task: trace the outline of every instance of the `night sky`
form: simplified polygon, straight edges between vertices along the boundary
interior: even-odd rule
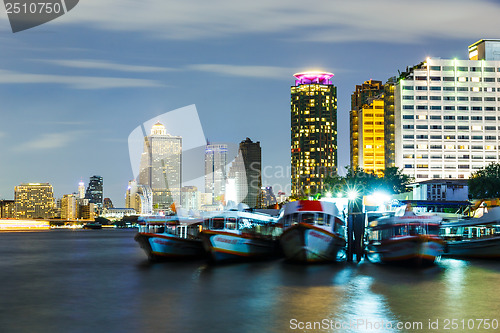
[[[250,1],[82,0],[75,8],[60,18],[29,30],[13,34],[2,4],[0,8],[0,183],[0,198],[13,199],[15,185],[26,182],[50,182],[54,187],[56,197],[76,191],[81,178],[87,185],[90,175],[104,176],[104,196],[112,199],[116,206],[123,207],[128,181],[133,178],[128,145],[129,134],[143,123],[173,110],[194,104],[205,136],[209,141],[236,144],[248,137],[261,143],[263,165],[266,169],[262,184],[275,186],[275,191],[289,188],[290,179],[285,173],[290,164],[290,86],[294,84],[293,73],[309,70],[322,70],[334,73],[333,83],[338,87],[338,165],[341,172],[349,162],[348,114],[350,107],[350,96],[356,85],[370,79],[386,81],[390,77],[428,57],[467,59],[467,46],[483,38],[500,38],[500,5],[496,1],[476,0],[380,0],[334,1],[258,0]]]

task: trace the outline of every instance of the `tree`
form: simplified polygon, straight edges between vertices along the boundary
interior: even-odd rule
[[[354,190],[361,196],[366,195],[378,190],[387,192],[391,194],[398,194],[412,190],[406,186],[414,180],[410,176],[403,174],[401,169],[394,167],[386,168],[383,178],[371,173],[366,172],[363,168],[357,167],[346,166],[346,176],[340,176],[337,175],[327,178],[326,182],[327,186],[327,191],[333,194],[337,193],[341,193],[346,196],[349,191]]]
[[[412,191],[408,186],[413,180],[410,176],[403,174],[402,169],[395,167],[390,167],[385,169],[384,174],[382,181],[386,186],[388,191],[397,194]]]
[[[500,198],[500,163],[492,163],[482,169],[478,170],[472,174],[468,181],[469,191],[469,196],[474,199],[481,199]]]

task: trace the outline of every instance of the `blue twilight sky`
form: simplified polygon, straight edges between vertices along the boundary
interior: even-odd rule
[[[430,56],[446,58],[466,58],[468,45],[482,38],[500,38],[500,3],[490,0],[361,0],[351,1],[321,0],[185,1],[153,0],[82,0],[75,8],[65,15],[44,25],[12,34],[4,7],[0,6],[0,167],[0,198],[12,199],[15,185],[25,182],[51,182],[57,197],[77,191],[78,182],[96,174],[104,177],[105,195],[113,200],[116,206],[124,207],[124,195],[128,181],[133,178],[129,157],[127,140],[130,133],[144,122],[172,110],[195,103],[206,138],[216,142],[238,143],[247,137],[261,142],[263,165],[268,166],[263,181],[265,185],[274,185],[276,190],[289,186],[289,178],[281,171],[290,165],[290,87],[294,82],[293,73],[304,70],[319,69],[335,73],[333,81],[338,88],[339,169],[349,163],[348,112],[350,108],[350,95],[357,84],[369,79],[384,80]]]

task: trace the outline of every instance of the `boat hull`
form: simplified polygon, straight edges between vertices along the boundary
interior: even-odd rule
[[[284,231],[280,239],[281,246],[286,259],[292,261],[304,263],[326,262],[330,262],[338,260],[340,251],[344,249],[346,244],[345,239],[327,231],[309,224],[300,223],[292,226]]]
[[[366,253],[369,259],[371,255],[378,255],[381,262],[386,263],[420,265],[429,265],[434,263],[436,259],[442,255],[444,248],[444,242],[440,239],[436,237],[431,237],[423,235],[418,235],[416,236],[405,236],[387,240],[377,244],[369,243],[366,248]]]
[[[135,237],[135,239],[147,254],[149,259],[153,261],[171,260],[180,259],[191,259],[202,258],[205,254],[202,242],[200,239],[185,239],[177,237],[173,235],[164,234],[142,233],[138,233]]]
[[[212,260],[216,262],[225,261],[256,259],[268,259],[277,257],[279,254],[277,243],[275,240],[261,237],[249,234],[239,234],[221,231],[211,230],[204,230],[200,235],[202,239],[205,250],[209,253]]]
[[[490,238],[483,238],[459,241],[451,241],[447,242],[443,255],[448,256],[456,257],[473,258],[500,258],[500,237],[492,237]]]

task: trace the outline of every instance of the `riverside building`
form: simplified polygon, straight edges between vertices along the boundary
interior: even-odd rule
[[[324,190],[324,182],[327,176],[337,174],[337,90],[331,81],[333,74],[325,72],[306,72],[294,74],[295,79],[295,85],[291,87],[291,195],[298,197],[320,193]]]
[[[19,219],[48,218],[52,218],[55,207],[55,203],[52,186],[48,183],[24,183],[15,187],[15,200],[16,217]]]
[[[207,144],[205,148],[205,193],[211,193],[213,202],[224,202],[225,187],[227,179],[226,169],[228,146],[225,144]]]
[[[182,157],[182,138],[168,134],[164,125],[158,122],[151,128],[151,134],[145,137],[144,146],[144,151],[141,156],[140,169],[138,180],[138,184],[147,186],[152,189],[153,199],[153,209],[156,211],[164,211],[169,209],[174,202],[180,205],[181,201],[181,195],[180,191],[182,182],[181,173],[182,169],[181,165]]]
[[[499,53],[479,51],[483,49],[494,49],[499,46],[500,40],[482,40],[472,45],[469,49],[470,58],[475,60],[467,60],[428,58],[402,74],[395,88],[395,156],[396,166],[404,168],[404,172],[417,180],[449,178],[468,178],[472,172],[482,168],[492,162],[499,162],[498,149],[499,145],[500,107],[500,60]]]

